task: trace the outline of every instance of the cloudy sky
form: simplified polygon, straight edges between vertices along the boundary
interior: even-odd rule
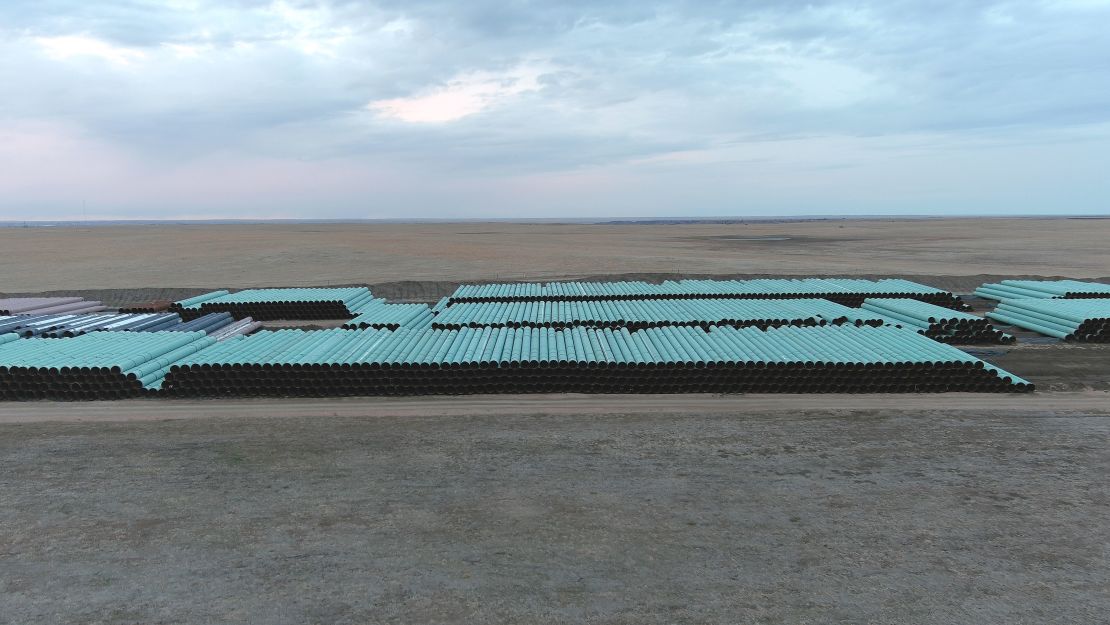
[[[0,220],[88,218],[290,218],[802,215],[831,214],[1108,213],[1110,205],[1110,0],[915,1],[593,0],[390,0],[350,2],[4,0],[0,8]]]

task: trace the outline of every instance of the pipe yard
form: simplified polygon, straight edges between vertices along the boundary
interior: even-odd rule
[[[988,319],[963,312],[954,311],[938,306],[911,299],[893,299],[867,298],[860,307],[880,316],[882,324],[913,329],[927,337],[940,342],[968,345],[973,344],[1011,344],[1015,342],[1015,337],[995,329]]]
[[[99,301],[86,301],[80,297],[47,297],[43,298],[9,298],[0,300],[0,315],[42,315],[64,313],[76,314],[102,311],[108,308]]]
[[[207,314],[185,321],[176,313],[112,313],[21,315],[0,317],[0,334],[14,333],[22,337],[67,338],[97,331],[140,332],[168,331],[175,332],[201,331],[221,339],[252,333],[263,326],[249,317],[237,320],[227,312]]]
[[[218,290],[172,302],[163,313],[70,312],[103,307],[77,297],[0,299],[7,316],[0,317],[0,396],[6,399],[108,399],[146,395],[182,397],[412,395],[514,393],[792,393],[1029,392],[1034,383],[978,359],[954,345],[1011,344],[1017,339],[990,324],[994,321],[1072,342],[1110,341],[1110,299],[1088,299],[1104,285],[1074,281],[1009,281],[981,286],[977,293],[1014,289],[1046,296],[1004,298],[985,316],[971,314],[959,295],[903,279],[693,280],[462,285],[435,305],[387,302],[366,287]],[[335,330],[263,329],[263,319],[348,319]]]
[[[172,363],[213,345],[216,341],[202,332],[99,332],[66,339],[37,338],[10,340],[0,346],[3,351],[3,363],[0,367],[0,396],[6,399],[36,399],[53,398],[66,400],[115,399],[137,396],[160,385]]]
[[[1015,299],[1110,299],[1110,285],[1076,280],[1004,280],[999,283],[984,284],[975,290],[975,294],[983,298],[996,300]]]
[[[460,329],[464,327],[561,328],[581,326],[607,328],[626,328],[633,330],[672,326],[694,326],[775,327],[783,325],[823,325],[827,323],[844,323],[859,310],[823,299],[750,300],[729,299],[690,299],[686,300],[586,300],[554,301],[546,300],[448,304],[431,321],[432,327],[440,329]],[[882,324],[877,315],[860,315],[858,321]]]
[[[696,225],[344,224],[0,228],[0,362],[0,562],[5,572],[0,614],[17,623],[490,623],[855,622],[1080,623],[1103,621],[1110,462],[1110,296],[1098,297],[1110,282],[1110,220],[861,220]]]
[[[1005,299],[987,316],[998,321],[1068,341],[1102,343],[1110,343],[1110,298],[1069,300],[1051,299]]]
[[[411,303],[388,303],[384,300],[374,299],[362,304],[357,310],[354,317],[342,327],[346,329],[384,329],[395,330],[401,327],[419,327],[430,323],[436,314],[427,304]]]
[[[225,290],[216,291],[172,304],[169,308],[185,317],[193,317],[215,312],[231,312],[238,318],[250,316],[258,320],[301,319],[348,319],[354,317],[361,306],[371,301],[372,297],[367,287],[342,288],[249,289],[232,293]]]
[[[813,278],[807,279],[704,280],[670,280],[657,284],[642,282],[571,282],[462,285],[450,298],[452,303],[476,302],[577,301],[702,299],[787,299],[820,298],[851,306],[858,306],[865,298],[911,298],[960,310],[967,308],[959,298],[951,293],[902,279],[865,280],[861,279]]]
[[[826,327],[758,329],[667,327],[638,331],[576,328],[570,330],[493,328],[399,332],[337,330],[313,332],[290,331],[264,332],[194,354],[170,366],[163,391],[176,396],[237,396],[270,395],[321,396],[567,392],[582,393],[781,392],[999,392],[1032,390],[1031,383],[991,366],[963,352],[897,328]]]

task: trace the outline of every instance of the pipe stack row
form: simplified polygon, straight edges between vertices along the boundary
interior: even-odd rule
[[[228,290],[216,290],[177,301],[171,304],[171,309],[196,309],[204,302],[214,300],[230,293]]]
[[[119,312],[124,313],[152,313],[168,311],[174,302],[171,300],[151,300],[153,301],[142,303],[134,303],[118,308]]]
[[[170,365],[217,342],[201,332],[153,332],[149,333],[99,332],[66,339],[36,338],[13,340],[7,338],[15,335],[0,335],[0,399],[50,399],[81,400],[126,398],[156,392],[161,386]]]
[[[6,298],[0,299],[0,315],[36,315],[66,313],[82,313],[102,311],[108,308],[99,301],[87,301],[80,297],[39,297],[35,298]]]
[[[1015,342],[1014,337],[995,329],[988,319],[911,299],[869,299],[863,302],[862,309],[883,316],[888,324],[911,329],[936,341],[958,344],[1009,344]]]
[[[975,295],[988,299],[1001,300],[1026,298],[1043,299],[1089,299],[1110,298],[1110,284],[1070,280],[1003,280],[998,283],[987,283],[976,289]]]
[[[449,329],[488,327],[505,327],[562,328],[578,326],[601,328],[627,328],[631,331],[665,326],[699,326],[703,328],[722,325],[765,328],[785,325],[810,326],[844,322],[867,316],[856,309],[823,299],[684,299],[680,300],[584,300],[562,301],[538,300],[502,302],[455,303],[440,311],[432,321],[432,328]],[[882,325],[882,316],[870,315],[873,325]]]
[[[205,330],[208,335],[218,341],[222,341],[241,336],[245,336],[257,331],[263,327],[263,323],[253,320],[250,316],[240,320],[233,320],[229,323],[221,327]]]
[[[1033,385],[956,349],[902,328],[831,325],[814,327],[738,328],[657,327],[630,333],[627,328],[611,329],[493,328],[372,330],[266,331],[221,343],[171,365],[162,390],[172,396],[324,396],[557,392],[612,393],[744,392],[933,392],[952,391],[1011,392],[1032,390]]]
[[[373,299],[367,287],[349,287],[345,288],[299,288],[249,289],[233,293],[218,291],[175,302],[171,308],[186,318],[214,312],[229,312],[238,319],[249,316],[257,320],[296,319],[351,319],[359,308]]]
[[[149,332],[164,331],[185,332],[200,331],[210,334],[221,332],[234,325],[235,334],[252,332],[262,326],[247,318],[245,323],[236,322],[228,312],[208,314],[189,321],[183,321],[177,313],[126,314],[114,313],[31,315],[22,315],[0,318],[0,333],[12,332],[22,337],[62,338],[78,336],[91,332],[109,331],[124,332]]]
[[[53,338],[77,336],[88,332],[99,331],[158,331],[182,324],[180,317],[175,314],[146,314],[142,315],[107,313],[81,314],[23,315],[0,321],[0,332],[14,332],[25,338],[34,337]]]
[[[431,323],[435,315],[432,310],[427,304],[415,303],[388,303],[382,299],[374,299],[360,307],[355,317],[341,327],[348,329],[384,329],[395,330],[401,327],[410,327],[425,326]]]
[[[1067,341],[1101,343],[1110,342],[1110,299],[1003,299],[994,311],[987,313],[988,318]]]
[[[776,299],[822,298],[857,307],[867,298],[911,298],[959,310],[971,309],[952,293],[903,279],[887,279],[877,280],[834,278],[806,278],[802,279],[705,280],[670,280],[657,284],[642,281],[598,282],[505,283],[476,285],[461,285],[451,297],[451,303],[472,302],[624,300],[659,299]]]

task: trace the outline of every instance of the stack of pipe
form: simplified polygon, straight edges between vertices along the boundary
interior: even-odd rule
[[[101,311],[108,308],[99,301],[87,301],[80,297],[41,297],[37,298],[8,298],[0,299],[0,315],[37,315],[63,313],[81,313]]]
[[[257,320],[298,319],[349,319],[363,305],[373,299],[369,289],[365,287],[343,288],[304,288],[250,289],[231,293],[218,291],[173,303],[172,309],[187,317],[214,312],[229,312],[238,319],[249,316]]]
[[[262,328],[263,324],[253,320],[250,316],[240,320],[236,320],[223,327],[207,332],[210,336],[218,341],[222,341],[234,338],[238,336],[246,336]]]
[[[185,319],[191,319],[201,315],[200,305],[204,302],[212,300],[229,294],[229,290],[216,290],[171,303],[169,310],[178,313]]]
[[[930,392],[953,391],[1009,392],[1033,390],[1031,384],[952,347],[902,328],[834,325],[813,327],[733,328],[659,327],[636,332],[620,329],[489,328],[386,330],[279,330],[226,341],[175,363],[167,373],[163,391],[174,396],[316,396],[559,392],[613,393],[742,392]]]
[[[170,365],[217,342],[201,332],[157,332],[145,333],[99,332],[72,338],[58,339],[33,338],[13,341],[5,338],[14,335],[3,335],[0,339],[0,399],[115,399],[156,392],[161,385]]]
[[[154,300],[144,303],[136,303],[118,308],[120,313],[152,313],[168,311],[173,303],[171,300]]]
[[[179,315],[169,313],[155,314],[136,314],[92,313],[93,314],[72,314],[25,316],[19,321],[0,322],[0,331],[13,331],[24,337],[39,337],[48,338],[71,337],[95,331],[157,331],[181,324]]]
[[[430,323],[435,316],[428,304],[414,303],[389,303],[381,299],[374,299],[359,308],[355,317],[341,327],[348,329],[382,329],[395,330],[401,327],[411,327],[424,326]]]
[[[206,301],[209,301],[229,294],[229,290],[215,290],[174,302],[173,305],[180,307],[194,307]]]
[[[861,317],[859,310],[823,299],[684,299],[678,300],[515,301],[511,302],[457,303],[440,312],[432,321],[432,327],[442,329],[459,329],[465,327],[509,327],[562,328],[578,326],[609,328],[625,327],[632,331],[649,328],[672,326],[699,326],[705,328],[722,325],[765,328],[785,325],[808,326],[841,323]],[[880,315],[871,315],[877,322],[869,325],[882,325]]]
[[[210,334],[224,329],[235,321],[229,313],[214,313],[184,322],[177,313],[146,313],[138,314],[116,313],[94,313],[89,314],[21,315],[0,319],[0,332],[13,332],[23,337],[63,338],[76,336],[95,331],[151,332],[158,331],[172,331],[179,332],[202,331]]]
[[[952,293],[903,279],[872,280],[839,278],[806,278],[801,279],[705,280],[670,280],[657,284],[640,281],[606,282],[508,283],[460,286],[451,297],[451,303],[476,302],[622,300],[663,299],[779,299],[822,298],[857,307],[867,298],[912,298],[959,310],[971,309]]]
[[[975,295],[988,299],[1001,300],[1025,298],[1044,299],[1093,299],[1110,298],[1110,285],[1106,284],[1073,280],[1002,280],[1001,282],[984,284],[975,290]]]
[[[1003,299],[994,311],[987,313],[988,318],[1067,341],[1102,343],[1110,342],[1110,299],[1025,299]]]
[[[988,319],[911,299],[869,299],[863,302],[862,309],[883,316],[890,325],[912,329],[923,335],[940,342],[960,344],[1009,344],[1015,342],[1015,338],[996,329],[990,324]]]

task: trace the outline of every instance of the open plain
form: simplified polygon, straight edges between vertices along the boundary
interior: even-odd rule
[[[528,622],[657,623],[1087,623],[1103,621],[1110,604],[1110,554],[1110,346],[1066,345],[1024,334],[1015,346],[981,348],[975,354],[1038,384],[1034,395],[668,396],[495,396],[289,401],[284,400],[0,403],[0,623],[443,623]],[[382,297],[431,302],[461,282],[572,278],[795,275],[900,276],[965,293],[986,280],[1013,276],[1110,277],[1110,219],[901,219],[703,224],[311,224],[0,229],[0,293],[73,292],[114,304],[225,287],[368,284]]]
[[[915,219],[772,221],[737,223],[639,224],[426,223],[278,224],[0,228],[4,265],[0,293],[86,289],[183,288],[201,289],[307,285],[540,280],[640,274],[687,276],[718,275],[875,275],[973,277],[980,274],[1097,278],[1110,275],[1110,219]],[[979,285],[965,280],[966,289]]]

